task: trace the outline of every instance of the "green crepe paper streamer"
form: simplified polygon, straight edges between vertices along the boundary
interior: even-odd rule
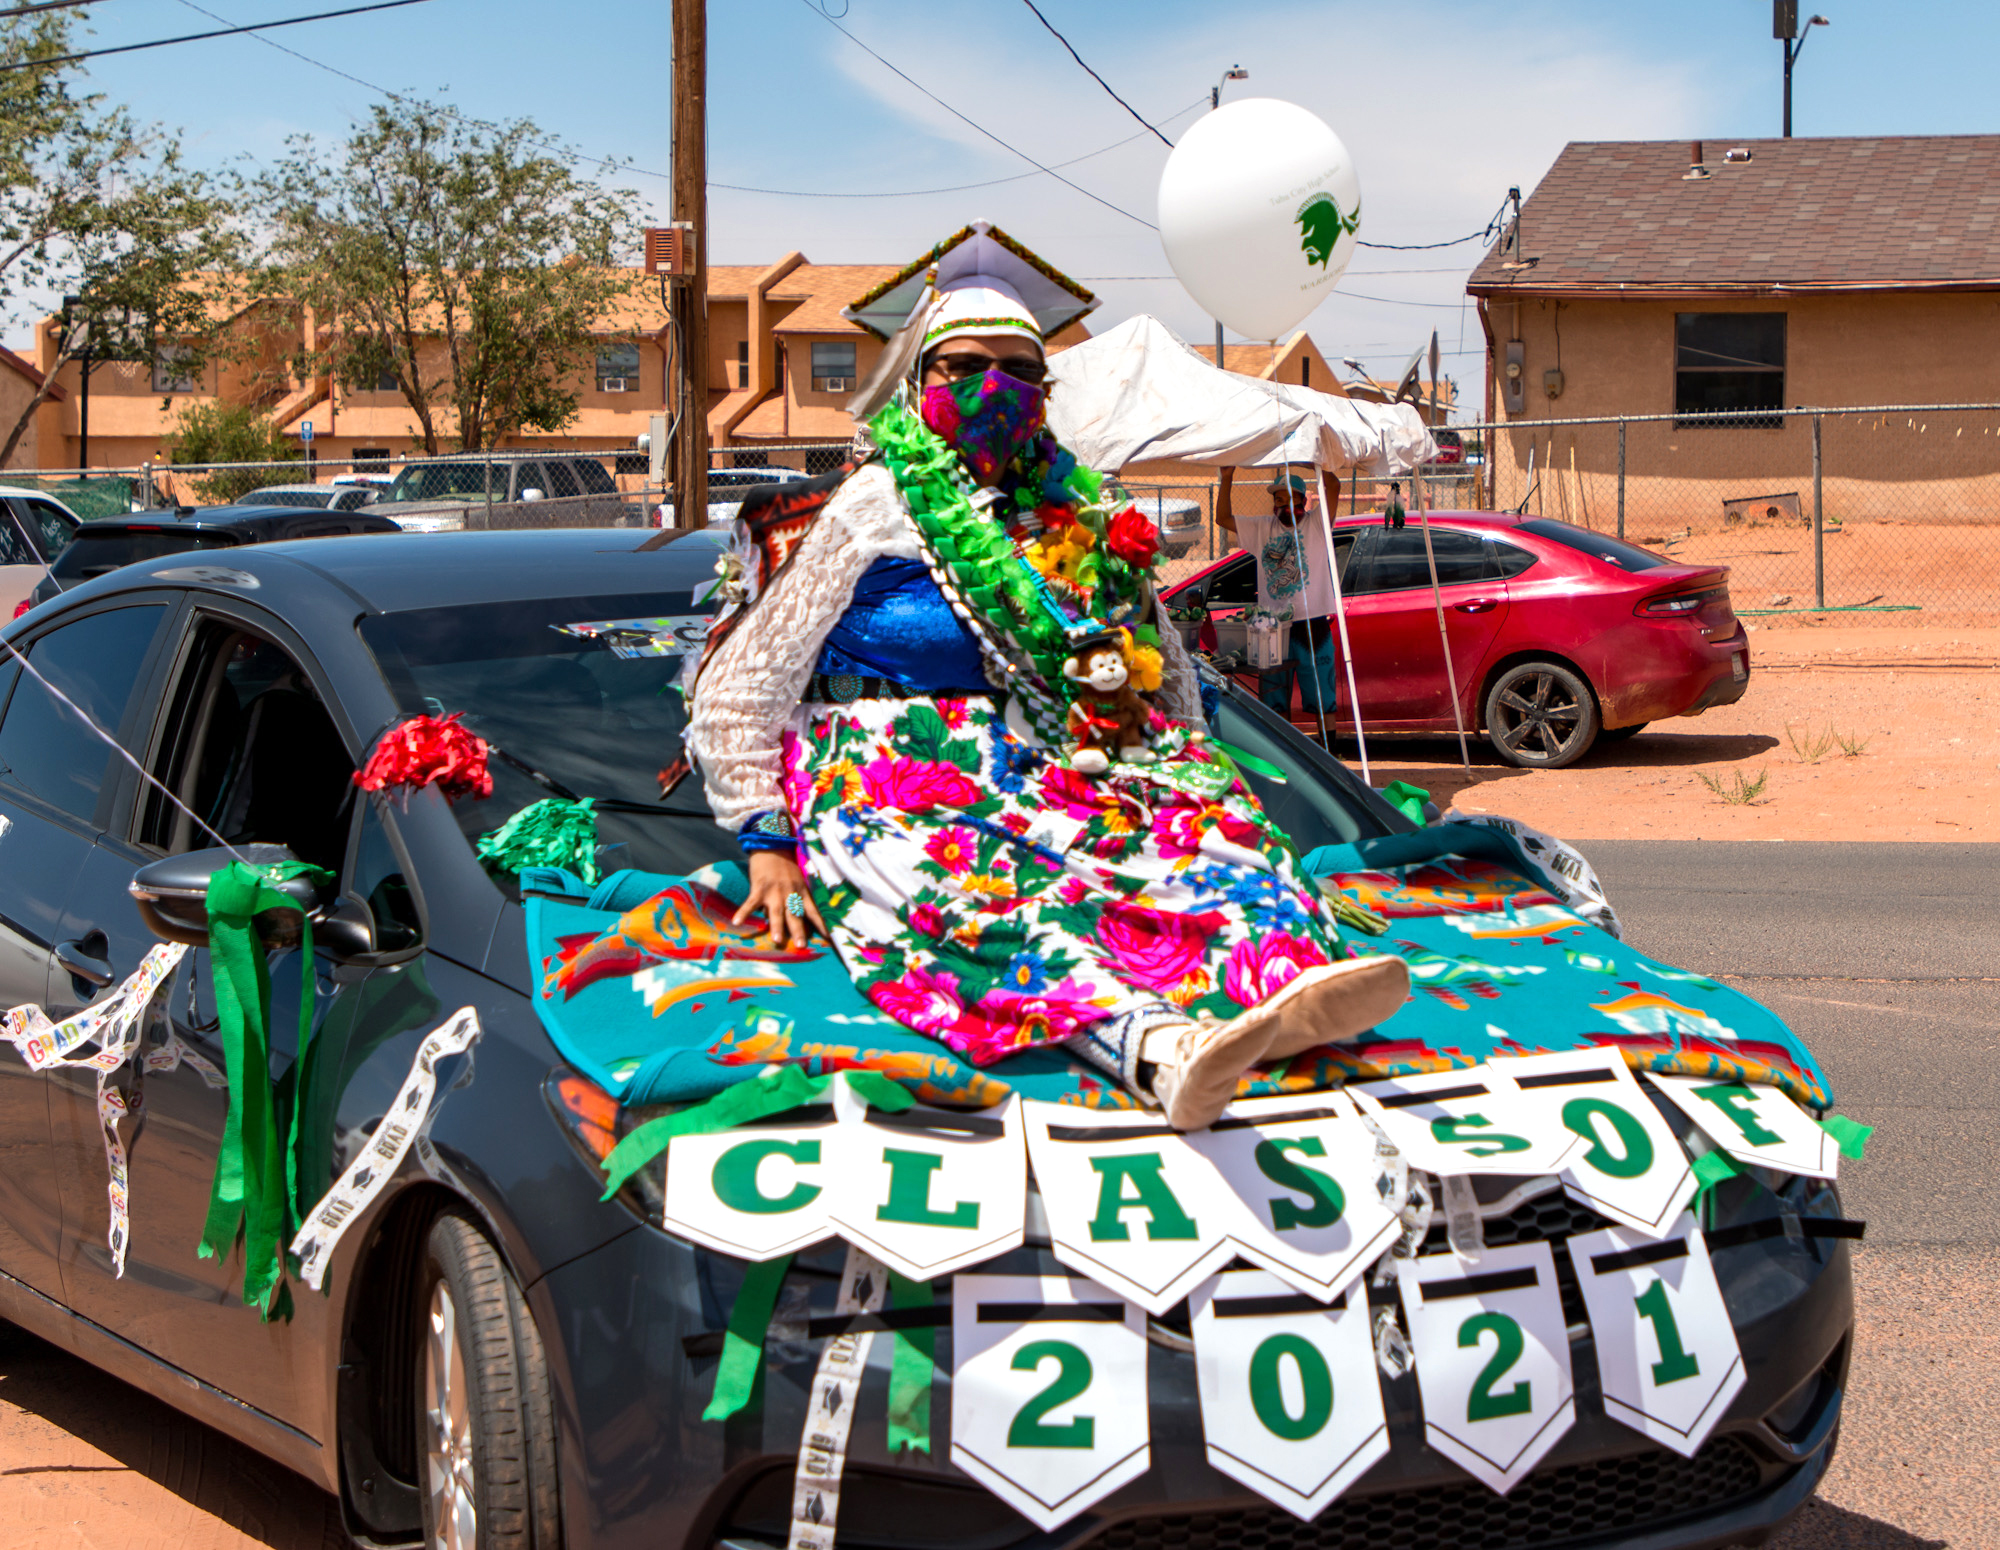
[[[744,1409],[753,1393],[762,1362],[762,1352],[775,1303],[794,1256],[789,1254],[749,1265],[731,1309],[711,1398],[703,1413],[702,1420],[726,1420]]]
[[[609,1183],[600,1199],[611,1200],[623,1183],[682,1136],[715,1133],[819,1101],[829,1089],[835,1076],[808,1077],[798,1066],[785,1065],[754,1080],[729,1087],[700,1104],[648,1122],[621,1140],[602,1162]],[[846,1072],[850,1089],[871,1106],[897,1113],[912,1107],[916,1099],[892,1079],[879,1072],[858,1070]]]
[[[905,1447],[930,1455],[932,1373],[935,1365],[935,1328],[895,1330],[889,1383],[887,1446],[892,1456]],[[932,1285],[913,1281],[891,1269],[889,1273],[892,1309],[929,1308],[933,1302]]]
[[[1712,1150],[1695,1159],[1690,1169],[1698,1181],[1698,1188],[1690,1203],[1690,1210],[1698,1209],[1709,1191],[1726,1180],[1738,1176],[1738,1171],[1721,1152]]]
[[[1423,807],[1430,797],[1430,791],[1399,780],[1383,788],[1380,794],[1387,802],[1420,828],[1424,827],[1426,823]]]
[[[1855,1161],[1863,1160],[1866,1142],[1873,1133],[1875,1127],[1863,1125],[1846,1116],[1830,1115],[1820,1123],[1821,1128],[1834,1139],[1842,1156]]]
[[[604,1159],[602,1166],[609,1179],[601,1199],[610,1200],[627,1179],[683,1135],[708,1134],[811,1103],[824,1094],[829,1078],[810,1078],[797,1066],[785,1065],[752,1081],[730,1086],[703,1103],[645,1123],[621,1140]]]
[[[253,916],[269,908],[296,909],[296,903],[271,885],[307,874],[330,880],[324,870],[296,860],[260,869],[235,861],[211,874],[206,895],[212,975],[229,1089],[229,1101],[198,1254],[202,1258],[226,1258],[241,1230],[245,1240],[244,1302],[257,1305],[266,1320],[290,1307],[282,1296],[283,1249],[296,1195],[297,1103],[293,1104],[287,1144],[280,1146],[271,1084],[268,1031],[271,991],[266,952],[253,927]],[[306,918],[301,950],[300,1025],[293,1071],[304,1071],[310,1052],[314,978],[310,918]]]
[[[1287,775],[1280,767],[1231,744],[1210,735],[1206,740],[1207,747],[1218,752],[1243,768],[1252,771],[1278,783],[1287,783]]]
[[[548,797],[527,805],[496,829],[480,837],[475,847],[479,859],[497,872],[516,873],[529,866],[560,867],[574,872],[588,886],[601,880],[596,856],[598,837],[593,797],[572,801]]]

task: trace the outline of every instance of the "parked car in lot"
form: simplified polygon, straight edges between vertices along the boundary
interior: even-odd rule
[[[1191,498],[1169,496],[1162,493],[1135,495],[1131,504],[1153,522],[1159,537],[1161,555],[1167,559],[1180,559],[1189,554],[1200,540],[1205,530],[1205,513],[1201,502]]]
[[[776,465],[709,470],[707,481],[708,502],[707,523],[718,524],[733,521],[743,501],[752,489],[773,484],[800,482],[814,477],[802,471]],[[651,514],[652,525],[656,527],[674,526],[674,506],[670,500],[654,504]]]
[[[496,452],[490,461],[486,457],[444,458],[404,464],[376,504],[378,511],[410,532],[455,532],[462,528],[483,526],[488,520],[501,527],[636,527],[645,519],[638,504],[623,498],[600,456],[586,452],[540,453],[530,456]],[[544,503],[542,511],[527,512],[523,506]]]
[[[546,965],[530,960],[520,890],[480,866],[472,839],[553,790],[593,796],[612,864],[677,875],[736,855],[690,780],[660,798],[655,773],[680,745],[679,657],[612,647],[604,621],[686,623],[724,540],[709,528],[670,537],[566,531],[456,534],[435,541],[447,563],[413,565],[404,540],[246,546],[209,565],[165,555],[98,577],[11,628],[8,638],[230,843],[279,845],[335,874],[306,901],[324,912],[310,967],[293,950],[274,957],[269,1031],[274,1074],[298,1064],[300,997],[314,996],[312,1101],[301,1110],[308,1203],[386,1124],[423,1035],[464,1006],[478,1013],[480,1042],[436,1067],[438,1102],[386,1186],[351,1218],[321,1296],[300,1290],[292,1318],[267,1322],[238,1299],[243,1260],[196,1258],[228,1105],[203,1074],[225,1065],[205,947],[191,953],[142,1029],[146,1059],[124,1075],[132,1226],[122,1278],[108,1256],[105,1163],[90,1072],[35,1072],[0,1050],[0,1313],[337,1492],[357,1543],[610,1550],[653,1545],[778,1550],[788,1539],[802,1426],[820,1399],[813,1321],[833,1317],[844,1250],[822,1243],[792,1260],[751,1407],[725,1423],[699,1420],[745,1264],[662,1231],[657,1196],[633,1186],[604,1199],[603,1152],[641,1119],[566,1065],[532,1006]],[[1507,1497],[1495,1495],[1427,1445],[1415,1373],[1382,1379],[1390,1452],[1311,1526],[1299,1525],[1207,1462],[1186,1304],[1146,1323],[1151,1465],[1057,1533],[1044,1533],[958,1469],[946,1448],[891,1454],[882,1418],[890,1341],[875,1342],[840,1489],[840,1542],[869,1550],[1151,1550],[1183,1545],[1682,1549],[1758,1542],[1804,1503],[1829,1467],[1854,1325],[1848,1246],[1806,1230],[1841,1212],[1833,1185],[1750,1170],[1710,1191],[1703,1223],[1736,1239],[1714,1259],[1746,1380],[1698,1456],[1687,1460],[1607,1415],[1581,1306],[1569,1315],[1576,1423]],[[60,1020],[131,971],[153,943],[127,895],[136,871],[173,857],[192,875],[222,861],[195,829],[26,677],[0,670],[0,813],[9,823],[0,893],[0,1006],[36,1002]],[[1226,685],[1212,725],[1301,850],[1411,834],[1410,825],[1324,751]],[[448,805],[433,788],[404,803],[363,799],[350,778],[379,732],[412,712],[452,709],[495,746],[493,797]],[[1549,1179],[1509,1181],[1479,1197],[1485,1244],[1556,1241],[1606,1225]],[[1026,1241],[980,1268],[1011,1275],[1064,1276],[1031,1193]],[[1518,931],[1503,946],[1512,976],[1562,961],[1562,947]],[[938,1328],[931,1415],[951,1416],[952,1325]],[[662,1003],[661,1040],[684,1011]]]
[[[301,539],[400,531],[397,524],[369,511],[333,511],[317,508],[241,504],[215,507],[180,507],[168,512],[143,513],[80,524],[67,545],[27,600],[30,606],[39,605],[63,591],[132,563],[169,555]]]
[[[26,611],[35,588],[47,578],[50,562],[64,549],[79,526],[78,518],[61,502],[33,490],[0,486],[0,617],[13,618]]]
[[[237,504],[328,508],[345,511],[358,509],[375,501],[381,492],[375,487],[363,484],[340,484],[337,480],[333,485],[293,484],[268,486],[246,493]]]
[[[1581,759],[1600,739],[1631,737],[1650,723],[1736,702],[1747,690],[1750,668],[1747,636],[1731,607],[1727,567],[1683,564],[1608,536],[1550,519],[1502,513],[1437,512],[1429,522],[1463,716],[1468,728],[1481,728],[1504,760],[1523,767],[1560,768]],[[1454,723],[1421,522],[1390,530],[1380,517],[1343,517],[1334,527],[1364,729],[1381,732],[1450,732]],[[1186,608],[1198,594],[1213,618],[1223,619],[1256,605],[1255,561],[1239,550],[1163,594],[1168,606]],[[1344,673],[1330,715],[1352,724]],[[1294,694],[1300,721],[1317,721],[1310,698]]]
[[[1465,448],[1463,438],[1458,431],[1444,427],[1436,427],[1431,432],[1437,451],[1432,463],[1443,465],[1457,465],[1465,462]]]

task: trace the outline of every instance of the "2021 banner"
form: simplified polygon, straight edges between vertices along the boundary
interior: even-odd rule
[[[1151,1462],[1144,1314],[1130,1302],[1081,1278],[959,1275],[953,1282],[952,1461],[1044,1530],[1051,1530],[1145,1471]]]
[[[1400,1291],[1413,1345],[1428,1442],[1499,1494],[1507,1494],[1574,1424],[1573,1382],[1568,1337],[1550,1244],[1534,1242],[1487,1249],[1477,1260],[1444,1255],[1399,1262]]]
[[[1683,1455],[1693,1457],[1746,1381],[1741,1352],[1703,1240],[1692,1215],[1685,1215],[1659,1240],[1616,1228],[1570,1237],[1567,1247],[1589,1315],[1607,1414]]]
[[[1836,1139],[1786,1095],[1773,1088],[1727,1081],[1647,1073],[1647,1080],[1680,1108],[1719,1149],[1742,1162],[1782,1171],[1831,1179],[1836,1176],[1839,1152]]]
[[[1329,1307],[1264,1271],[1237,1271],[1215,1277],[1197,1289],[1190,1302],[1205,1447],[1209,1463],[1303,1520],[1311,1520],[1390,1450],[1375,1360],[1365,1288],[1356,1285]]]

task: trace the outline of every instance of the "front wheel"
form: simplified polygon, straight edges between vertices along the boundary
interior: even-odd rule
[[[562,1540],[556,1478],[553,1408],[543,1348],[518,1285],[491,1244],[466,1217],[451,1213],[438,1219],[429,1233],[420,1288],[425,1314],[417,1403],[423,1453],[425,1550],[557,1550]]]
[[[1580,759],[1596,741],[1601,723],[1596,697],[1585,680],[1571,669],[1552,662],[1530,661],[1508,668],[1494,682],[1485,700],[1485,720],[1488,738],[1504,760],[1521,768],[1562,769]]]

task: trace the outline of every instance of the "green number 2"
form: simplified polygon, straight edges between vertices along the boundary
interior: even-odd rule
[[[1467,1422],[1494,1420],[1532,1412],[1531,1382],[1523,1378],[1504,1393],[1495,1394],[1494,1386],[1519,1360],[1525,1351],[1525,1338],[1518,1323],[1511,1317],[1496,1313],[1484,1313],[1468,1318],[1459,1328],[1457,1343],[1462,1348],[1476,1348],[1484,1334],[1491,1332],[1497,1341],[1494,1353],[1474,1382],[1467,1404]]]
[[[1656,1277],[1646,1292],[1635,1299],[1635,1306],[1641,1317],[1651,1322],[1662,1358],[1651,1367],[1654,1384],[1661,1386],[1699,1375],[1699,1360],[1684,1347],[1663,1281]]]
[[[1011,1365],[1014,1371],[1036,1372],[1045,1360],[1054,1359],[1060,1367],[1054,1380],[1020,1409],[1010,1426],[1006,1445],[1011,1448],[1043,1448],[1088,1449],[1094,1446],[1094,1418],[1082,1415],[1061,1426],[1047,1424],[1043,1418],[1051,1411],[1083,1395],[1093,1380],[1093,1367],[1085,1351],[1064,1341],[1044,1340],[1029,1343],[1016,1352]]]

